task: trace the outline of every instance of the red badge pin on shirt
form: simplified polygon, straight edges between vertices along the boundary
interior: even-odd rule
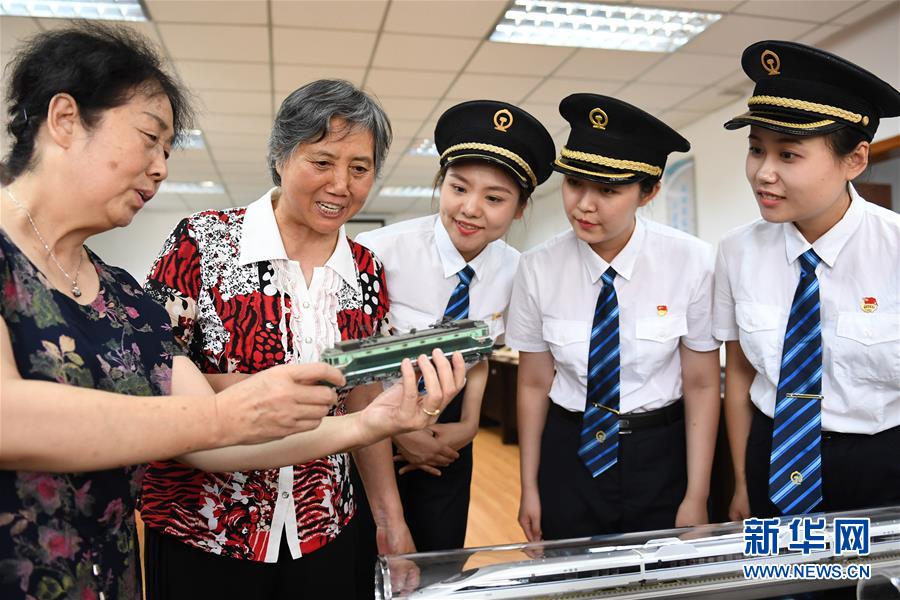
[[[868,313],[872,313],[877,309],[878,305],[877,301],[875,297],[863,297],[861,307],[864,312]]]
[[[667,315],[668,309],[666,305],[658,305],[657,308],[657,312],[658,316],[662,317]]]

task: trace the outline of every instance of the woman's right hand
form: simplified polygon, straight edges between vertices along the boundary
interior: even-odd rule
[[[746,484],[741,484],[740,482],[736,482],[734,494],[729,507],[728,516],[730,521],[741,521],[751,517],[749,499]]]
[[[541,526],[541,503],[537,487],[523,486],[521,494],[520,505],[518,517],[518,521],[523,530],[528,541],[534,542],[543,540]]]
[[[451,447],[435,438],[430,430],[422,430],[394,436],[394,441],[400,453],[394,457],[395,462],[404,461],[409,464],[401,468],[400,475],[412,469],[407,467],[417,466],[421,468],[427,466],[433,467],[430,469],[421,469],[434,475],[439,475],[440,471],[434,467],[446,467],[459,458],[459,453]]]
[[[220,392],[215,396],[216,418],[221,445],[252,444],[282,438],[286,435],[316,429],[338,399],[335,389],[324,384],[329,383],[339,387],[345,384],[345,378],[339,370],[323,363],[280,365],[256,374]]]

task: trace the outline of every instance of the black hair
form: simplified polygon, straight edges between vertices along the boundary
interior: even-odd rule
[[[660,182],[660,178],[647,178],[649,179],[644,179],[639,182],[640,190],[642,197],[649,195],[653,190],[656,185]]]
[[[176,78],[163,70],[163,63],[158,53],[144,37],[128,28],[85,23],[59,30],[43,32],[29,39],[19,48],[9,67],[11,71],[5,98],[10,119],[6,129],[12,138],[11,150],[0,168],[0,181],[6,184],[34,166],[36,138],[41,125],[45,121],[50,101],[57,93],[69,93],[78,104],[82,122],[88,129],[98,125],[104,111],[126,104],[136,94],[155,95],[161,93],[167,95],[172,108],[176,143],[194,121],[188,92]]]
[[[492,161],[486,158],[473,157],[458,159],[452,162],[446,162],[441,166],[436,174],[432,184],[433,189],[438,189],[443,183],[448,169],[452,166],[462,166],[470,164],[486,164],[496,168],[506,174],[516,184],[515,186],[519,193],[518,203],[520,207],[525,207],[531,197],[534,188],[521,186],[516,180],[516,176],[500,163]]]
[[[838,159],[842,159],[851,154],[861,141],[867,141],[867,137],[863,132],[851,127],[845,126],[833,132],[824,135],[824,141],[828,147]]]

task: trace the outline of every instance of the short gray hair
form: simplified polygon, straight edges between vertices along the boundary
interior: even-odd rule
[[[336,118],[344,119],[351,127],[360,127],[372,133],[374,140],[374,157],[376,176],[380,173],[392,140],[392,131],[389,119],[376,100],[349,82],[342,80],[317,80],[295,90],[283,101],[275,118],[268,144],[267,161],[274,184],[281,186],[281,178],[276,169],[276,165],[283,164],[301,144],[320,142],[330,133],[331,119]]]

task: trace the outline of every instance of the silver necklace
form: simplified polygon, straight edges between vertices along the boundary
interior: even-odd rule
[[[81,251],[74,278],[64,269],[47,243],[39,231],[30,213],[23,204],[19,202],[8,187],[5,190],[10,198],[18,208],[24,212],[28,219],[35,233],[50,257],[62,273],[71,283],[71,292],[74,297],[79,298],[82,294],[77,282],[84,257],[84,250]]]

